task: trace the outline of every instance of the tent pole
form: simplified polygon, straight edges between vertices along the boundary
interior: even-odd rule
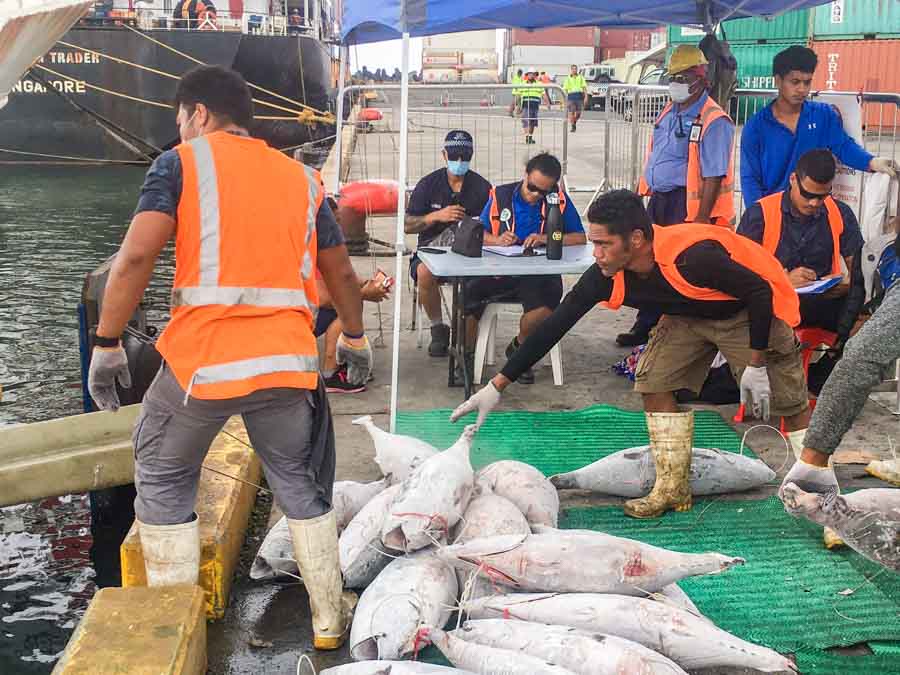
[[[390,422],[390,431],[394,434],[396,427],[398,396],[401,314],[401,304],[403,271],[402,267],[405,244],[405,235],[404,230],[406,198],[408,138],[409,76],[409,62],[410,34],[405,30],[402,35],[400,131],[398,189],[398,202],[395,246],[396,250],[395,279],[394,313]]]
[[[338,99],[336,109],[336,133],[334,149],[337,159],[337,169],[331,191],[335,198],[339,191],[341,178],[342,142],[344,103],[345,72],[349,64],[349,49],[347,45],[340,45],[339,50]]]

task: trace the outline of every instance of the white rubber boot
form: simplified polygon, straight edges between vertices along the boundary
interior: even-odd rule
[[[163,586],[179,584],[197,584],[199,575],[200,547],[198,521],[195,513],[193,519],[188,523],[172,525],[149,525],[138,521],[139,530],[148,586]]]
[[[333,510],[316,518],[301,520],[287,519],[299,570],[309,597],[314,637],[314,648],[322,650],[334,650],[340,648],[348,636],[350,617],[357,597],[351,592],[344,593],[339,559],[336,517]]]
[[[787,432],[787,436],[796,461],[800,461],[800,456],[804,447],[804,441],[807,429],[803,429]],[[831,528],[827,526],[823,528],[823,540],[824,546],[828,549],[838,548],[845,545],[840,536]],[[833,464],[830,457],[829,466]]]
[[[787,432],[787,438],[791,447],[795,460],[799,460],[801,454],[804,447],[804,440],[807,430],[806,428]]]
[[[626,501],[624,505],[624,514],[636,518],[656,518],[671,509],[678,511],[689,511],[692,506],[692,497],[689,480],[692,457],[692,448],[694,424],[693,411],[673,413],[645,413],[650,440],[650,446],[656,469],[656,480],[651,493],[645,497]]]

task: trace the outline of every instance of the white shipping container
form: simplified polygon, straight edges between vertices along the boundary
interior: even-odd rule
[[[548,65],[562,65],[569,66],[573,64],[580,65],[592,63],[594,58],[594,47],[529,46],[513,46],[512,51],[512,65],[519,66],[529,66],[541,64]]]
[[[459,82],[459,74],[456,69],[440,68],[426,68],[422,70],[422,82],[428,84],[451,84]]]
[[[423,65],[447,65],[451,66],[459,64],[459,52],[453,51],[436,51],[424,50],[422,60]]]
[[[496,69],[474,69],[470,70],[462,71],[462,82],[468,84],[486,84],[499,82],[499,76]]]
[[[461,61],[462,65],[472,67],[492,67],[496,69],[498,62],[498,53],[494,50],[466,50],[461,53]]]
[[[428,36],[423,38],[423,47],[427,49],[433,48],[440,49],[454,49],[458,50],[469,49],[496,49],[496,32],[493,28],[489,30],[473,31]]]

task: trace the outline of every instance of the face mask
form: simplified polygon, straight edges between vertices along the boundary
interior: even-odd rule
[[[448,171],[455,176],[463,176],[469,171],[470,162],[462,160],[448,160],[447,165]]]
[[[670,98],[676,103],[680,103],[687,100],[691,95],[691,86],[685,83],[671,82],[668,84]]]

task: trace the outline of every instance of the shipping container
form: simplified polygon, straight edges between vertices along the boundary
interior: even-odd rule
[[[467,70],[462,72],[462,82],[465,84],[486,84],[497,83],[499,80],[498,72],[495,67],[490,69],[475,69]]]
[[[886,39],[900,37],[900,0],[836,0],[828,4],[819,6],[814,10],[813,37],[818,40],[860,39],[867,38]]]
[[[594,48],[590,46],[513,46],[511,52],[511,60],[510,65],[527,66],[542,64],[547,65],[552,64],[569,66],[573,64],[579,65],[593,62]]]
[[[475,49],[495,49],[497,42],[496,30],[471,31],[429,36],[423,38],[423,48],[432,49],[447,49],[452,50]]]
[[[645,30],[623,29],[603,29],[599,31],[599,48],[619,48],[631,51],[645,51],[651,49],[653,38],[653,34],[658,31]]]
[[[498,55],[496,50],[466,50],[460,53],[460,63],[463,68],[492,68],[496,71],[498,63]]]
[[[723,23],[724,35],[731,44],[739,43],[782,42],[808,39],[810,16],[808,9],[789,11],[772,19],[754,17],[728,20]],[[668,31],[668,44],[697,43],[705,34],[703,30],[689,27],[670,25]],[[721,28],[717,36],[724,36]]]
[[[624,58],[628,50],[624,48],[597,48],[594,63],[601,63],[608,60],[615,59],[620,59]]]
[[[428,84],[450,84],[459,82],[459,71],[454,68],[423,68],[422,73],[422,82]]]
[[[530,31],[523,29],[511,29],[508,45],[515,46],[557,46],[578,47],[595,46],[595,29],[591,27],[561,27]]]
[[[460,59],[460,54],[458,51],[444,50],[437,50],[429,48],[423,49],[422,60],[423,66],[454,66],[458,64]]]

